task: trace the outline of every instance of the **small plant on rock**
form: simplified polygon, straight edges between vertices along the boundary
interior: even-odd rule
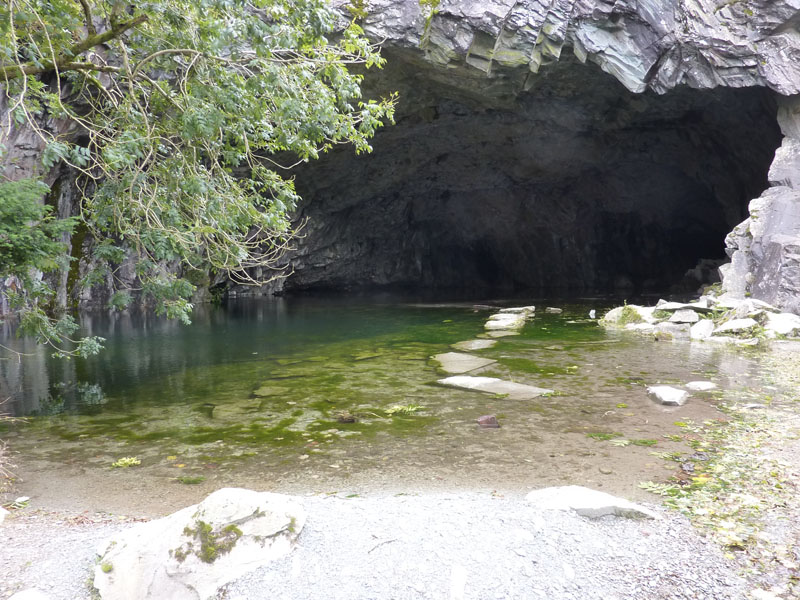
[[[127,468],[140,465],[142,463],[138,457],[123,457],[111,464],[112,468]]]

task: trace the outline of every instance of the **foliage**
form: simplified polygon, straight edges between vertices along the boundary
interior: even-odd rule
[[[624,305],[621,310],[617,322],[618,324],[623,325],[639,323],[643,322],[643,319],[637,310],[629,305]]]
[[[384,63],[355,20],[332,42],[336,14],[325,0],[151,0],[133,4],[114,0],[9,0],[0,7],[0,79],[9,109],[4,132],[25,127],[32,129],[46,147],[41,159],[44,172],[62,163],[79,172],[80,222],[94,241],[93,269],[80,283],[86,287],[110,279],[118,289],[111,304],[123,308],[137,291],[163,314],[188,321],[194,285],[179,273],[196,270],[225,275],[244,284],[263,284],[281,274],[282,256],[296,232],[289,217],[298,199],[292,179],[283,173],[295,163],[315,158],[339,144],[351,143],[359,153],[372,151],[368,139],[393,113],[393,99],[366,102],[361,96],[362,73],[351,72],[350,66],[379,67]],[[10,234],[24,242],[13,255],[6,250],[0,276],[45,268],[66,268],[56,234],[71,232],[76,220],[54,221],[44,208],[37,215],[30,199],[47,193],[44,184],[32,179],[21,182],[0,182],[2,198],[13,197],[28,210],[28,216],[4,223],[4,247],[11,243]],[[127,251],[135,256],[136,289],[119,277],[118,268]],[[33,324],[47,335],[62,336],[64,326],[47,329],[39,312]],[[55,119],[69,125],[56,130],[45,124]],[[22,306],[37,304],[25,297]],[[25,222],[35,224],[24,234]]]
[[[386,409],[385,413],[389,416],[404,415],[410,415],[424,409],[424,406],[415,403],[411,403],[406,405],[394,405]]]
[[[441,0],[418,0],[420,6],[424,14],[425,20],[423,35],[421,41],[421,47],[426,48],[430,42],[430,36],[433,17],[439,12],[438,9]]]
[[[140,465],[141,461],[136,457],[123,457],[111,464],[112,468],[126,468]]]

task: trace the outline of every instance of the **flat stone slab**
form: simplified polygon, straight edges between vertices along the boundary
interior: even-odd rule
[[[707,301],[701,301],[690,303],[659,301],[654,308],[657,310],[670,311],[687,310],[685,309],[701,312],[711,312],[714,310],[709,307]]]
[[[571,486],[551,487],[533,491],[526,495],[526,500],[541,509],[571,511],[588,518],[599,518],[607,516],[616,516],[630,518],[661,519],[660,515],[652,510],[619,497],[603,492],[580,486]]]
[[[451,347],[458,350],[467,351],[479,350],[491,348],[497,344],[497,340],[483,339],[477,339],[473,340],[469,340],[456,343],[451,345]]]
[[[546,313],[555,314],[559,314],[563,312],[563,309],[556,307],[546,307],[545,311]]]
[[[518,307],[509,307],[500,309],[499,313],[508,314],[506,313],[515,314],[530,314],[535,312],[536,307],[532,305],[528,306]]]
[[[663,405],[672,406],[681,406],[685,404],[689,395],[685,390],[669,386],[649,386],[647,390],[648,395],[654,400]]]
[[[510,398],[522,400],[534,398],[553,393],[553,390],[507,381],[498,378],[457,375],[443,379],[437,381],[439,384],[460,389],[484,392],[493,394],[506,395]]]
[[[439,363],[442,370],[447,373],[452,374],[466,373],[493,364],[496,360],[477,357],[469,354],[452,352],[433,355],[433,359]]]
[[[742,332],[755,327],[758,327],[758,322],[750,318],[746,318],[742,319],[733,319],[722,324],[713,331],[713,335]]]
[[[718,386],[712,382],[708,381],[693,381],[686,384],[685,385],[686,388],[693,391],[707,391],[715,389]]]

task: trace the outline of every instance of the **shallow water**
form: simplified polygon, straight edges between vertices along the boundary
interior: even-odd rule
[[[561,303],[562,314],[546,314],[543,304],[518,336],[500,338],[495,347],[470,353],[498,361],[478,373],[556,390],[553,395],[525,401],[442,387],[435,382],[443,376],[429,357],[450,350],[451,344],[484,336],[483,322],[495,311],[472,303],[437,304],[335,299],[274,299],[230,302],[226,307],[201,307],[188,327],[148,315],[84,316],[84,330],[107,338],[106,351],[91,360],[57,361],[23,339],[2,342],[33,353],[20,361],[0,361],[4,397],[11,397],[10,410],[31,419],[6,428],[0,437],[10,440],[31,473],[42,472],[52,481],[69,476],[134,490],[146,480],[151,485],[197,482],[197,491],[228,485],[294,491],[314,489],[415,490],[426,487],[461,487],[504,490],[576,482],[640,497],[636,483],[661,476],[676,465],[655,458],[652,452],[690,452],[683,422],[725,418],[715,407],[722,394],[758,385],[757,364],[742,353],[716,345],[654,340],[631,334],[605,331],[587,317],[591,308],[602,314],[607,307],[602,301]],[[646,385],[684,382],[707,378],[721,386],[716,392],[695,394],[683,408],[657,406],[646,396]],[[485,414],[497,414],[500,429],[479,429],[475,419]],[[109,465],[123,456],[138,456],[141,466],[114,470]],[[391,411],[397,405],[419,405],[411,415]]]

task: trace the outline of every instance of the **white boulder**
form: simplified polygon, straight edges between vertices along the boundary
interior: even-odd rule
[[[514,330],[522,328],[525,323],[525,317],[523,314],[509,313],[497,313],[490,317],[485,324],[485,329],[489,331],[504,330]]]
[[[305,512],[296,499],[285,495],[234,488],[225,488],[214,492],[199,504],[188,507],[164,518],[137,525],[120,533],[106,543],[95,571],[94,584],[103,600],[152,600],[168,598],[172,600],[204,600],[215,595],[221,586],[290,552],[305,522]]]
[[[660,385],[662,386],[651,386],[647,388],[648,395],[654,400],[663,405],[672,406],[681,406],[685,404],[689,395],[687,391],[675,387]]]
[[[618,516],[632,518],[660,519],[660,515],[652,510],[607,493],[580,486],[571,486],[551,487],[533,491],[526,495],[526,500],[539,508],[549,510],[571,510],[582,516],[590,518],[598,518],[608,516]]]
[[[518,307],[510,307],[501,309],[499,312],[505,314],[505,313],[518,314],[524,314],[528,315],[534,313],[536,309],[534,305]]]

